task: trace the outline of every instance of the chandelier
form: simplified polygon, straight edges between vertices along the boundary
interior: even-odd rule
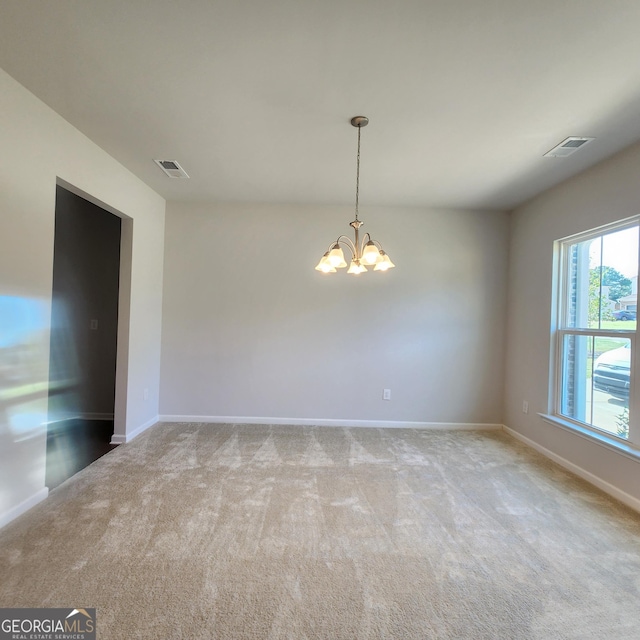
[[[372,239],[369,233],[366,233],[360,242],[359,229],[364,223],[358,219],[360,163],[360,150],[361,128],[368,124],[369,118],[362,116],[357,116],[351,119],[351,124],[358,129],[355,213],[355,220],[349,223],[355,233],[355,241],[344,235],[340,235],[335,242],[331,244],[320,260],[315,269],[324,273],[333,273],[338,269],[348,267],[341,245],[347,247],[351,253],[351,260],[347,273],[358,275],[367,271],[367,266],[373,266],[375,271],[385,271],[395,266],[382,248],[379,242]]]

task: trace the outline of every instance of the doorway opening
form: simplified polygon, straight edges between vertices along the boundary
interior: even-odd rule
[[[110,443],[114,429],[120,276],[121,218],[59,185],[56,191],[53,280],[50,350],[46,472],[45,484],[52,489],[115,447]]]

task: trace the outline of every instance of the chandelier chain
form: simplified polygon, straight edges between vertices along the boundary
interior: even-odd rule
[[[361,129],[361,125],[357,125],[358,132],[357,155],[357,165],[356,188],[355,211],[355,220],[358,221],[359,205],[359,185],[360,163],[360,143]]]

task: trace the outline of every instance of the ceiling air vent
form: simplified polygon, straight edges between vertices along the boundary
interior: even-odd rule
[[[188,174],[184,170],[176,161],[172,160],[153,160],[164,172],[168,177],[173,178],[189,178]]]
[[[582,137],[569,137],[543,155],[546,157],[566,157],[574,153],[588,143],[596,138]]]

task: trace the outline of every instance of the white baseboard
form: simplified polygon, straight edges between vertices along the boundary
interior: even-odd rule
[[[11,508],[0,515],[0,528],[1,528],[30,509],[43,500],[47,498],[49,491],[48,487],[45,487],[17,505]]]
[[[516,439],[531,447],[540,453],[603,491],[636,511],[640,512],[640,500],[607,482],[590,472],[558,455],[539,444],[507,426],[503,425],[504,431]]]
[[[286,418],[272,417],[208,416],[196,415],[159,415],[158,420],[162,422],[193,423],[243,424],[272,425],[315,426],[342,427],[392,428],[409,429],[456,430],[500,430],[504,426],[500,424],[471,423],[412,422],[408,421],[345,420],[333,419]]]
[[[128,433],[123,435],[114,433],[111,439],[110,443],[116,445],[123,444],[129,442],[139,435],[147,429],[154,425],[159,421],[159,417],[155,415],[155,417],[144,423],[132,431]]]

